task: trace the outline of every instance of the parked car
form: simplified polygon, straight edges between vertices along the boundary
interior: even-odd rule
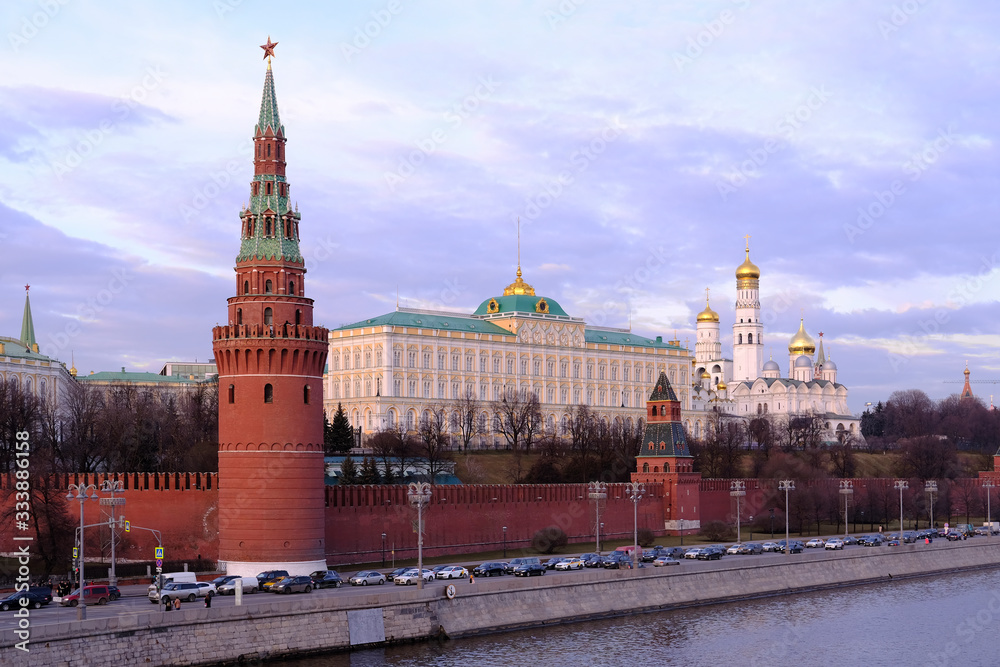
[[[546,569],[551,570],[555,569],[557,564],[568,558],[564,557],[555,557],[549,559],[543,564]]]
[[[473,569],[473,574],[476,576],[483,576],[487,577],[500,576],[506,574],[506,563],[502,562],[485,562]]]
[[[349,578],[349,583],[353,586],[381,585],[385,583],[387,577],[376,571],[370,569],[365,571],[361,571]]]
[[[216,586],[216,589],[218,593],[219,587],[236,579],[241,577],[237,575],[222,575],[212,580],[211,583]]]
[[[512,559],[506,566],[507,573],[513,573],[514,569],[522,565],[534,563],[535,564],[541,564],[539,557],[521,557]]]
[[[7,611],[25,608],[34,609],[39,609],[46,604],[48,604],[43,596],[29,590],[12,593],[0,599],[0,611]]]
[[[696,559],[702,550],[704,548],[695,547],[689,549],[684,553],[683,557],[686,559]]]
[[[804,552],[804,547],[803,543],[799,541],[794,540],[789,543],[789,552],[793,554],[800,553]]]
[[[844,545],[854,545],[858,544],[858,539],[852,536],[848,535],[843,538]]]
[[[741,549],[739,551],[740,554],[747,555],[757,555],[763,553],[763,546],[759,543],[747,543],[742,545]]]
[[[43,604],[48,604],[53,601],[52,590],[50,586],[34,586],[29,588],[29,591],[28,591],[43,599]],[[116,600],[120,596],[120,592],[118,588],[114,586],[109,586],[109,592],[111,596],[110,600]]]
[[[631,557],[623,552],[617,552],[608,555],[602,564],[602,567],[606,569],[621,569],[631,567]]]
[[[666,566],[679,565],[680,561],[670,556],[664,555],[656,558],[653,562],[653,567],[661,567]]]
[[[728,547],[725,551],[726,554],[731,555],[736,555],[740,553],[743,546],[741,543],[737,543]]]
[[[825,542],[822,538],[813,538],[806,542],[805,547],[808,548],[822,548],[825,546]]]
[[[664,555],[669,556],[675,559],[683,558],[684,554],[687,550],[683,547],[668,547],[662,551],[660,555]]]
[[[310,593],[313,588],[311,576],[303,575],[285,577],[275,583],[271,587],[271,592],[285,594],[296,592]]]
[[[421,575],[419,571],[415,568],[412,568],[405,573],[394,578],[394,585],[416,585]],[[422,570],[422,575],[425,583],[433,580],[435,576],[432,570],[428,569]]]
[[[605,556],[595,555],[591,558],[585,560],[585,567],[590,568],[598,568],[602,567],[604,562]]]
[[[902,535],[902,541],[905,543],[914,543],[918,540],[916,531],[905,531]]]
[[[464,567],[451,565],[453,566],[447,566],[435,573],[435,578],[440,579],[463,579],[469,576],[468,570]]]
[[[825,550],[833,550],[844,549],[845,545],[843,538],[838,538],[834,537],[836,538],[831,538],[826,541],[824,547]]]
[[[278,579],[282,577],[288,576],[289,573],[285,570],[268,570],[260,573],[256,575],[257,581],[257,588],[262,591],[266,589],[266,585],[267,583]]]
[[[195,601],[199,594],[199,588],[196,583],[184,582],[175,582],[165,585],[162,590],[158,592],[154,590],[148,592],[148,597],[151,603],[157,603],[162,600],[165,603],[169,603],[176,599],[191,602]]]
[[[264,583],[262,590],[265,592],[271,592],[274,586],[293,575],[287,575],[285,576],[270,580]]]
[[[699,560],[720,560],[723,556],[723,550],[717,547],[707,547],[699,551],[696,558]]]
[[[217,594],[217,590],[215,585],[210,582],[197,582],[198,592],[198,597],[205,597],[215,595]]]
[[[313,587],[318,589],[323,588],[340,588],[343,583],[341,576],[336,571],[330,570],[321,570],[310,573],[310,578],[313,584]]]
[[[528,562],[517,566],[513,571],[513,576],[543,576],[546,572],[546,567],[539,562]]]
[[[584,561],[579,558],[565,558],[555,565],[555,569],[566,571],[583,569],[584,565]]]
[[[241,587],[244,594],[252,594],[257,592],[257,579],[254,577],[236,577],[228,578],[227,576],[228,581],[216,585],[218,595],[235,595],[237,586]]]
[[[763,552],[770,553],[776,553],[782,550],[777,543],[773,542],[765,542],[762,546]]]
[[[389,573],[385,575],[387,581],[393,581],[395,577],[405,572],[412,568],[406,567],[402,567],[396,569]]]

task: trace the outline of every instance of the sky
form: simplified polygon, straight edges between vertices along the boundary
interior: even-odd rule
[[[710,288],[712,308],[720,314],[724,345],[731,345],[736,275],[748,234],[752,261],[758,265],[766,350],[787,371],[787,343],[801,321],[836,362],[854,413],[898,390],[921,389],[936,400],[960,391],[966,362],[975,381],[1000,380],[998,174],[1000,4],[930,0],[803,2],[736,0],[598,2],[594,0],[390,0],[338,2],[12,0],[0,6],[0,248],[0,335],[19,337],[27,283],[41,352],[76,365],[81,374],[102,370],[159,371],[165,361],[211,359],[211,326],[225,321],[241,227],[237,213],[250,196],[251,146],[266,66],[260,45],[275,40],[274,79],[287,142],[288,178],[300,212],[307,295],[315,299],[315,322],[331,328],[391,311],[403,307],[470,312],[514,279],[519,219],[524,280],[587,322],[693,342],[695,319]],[[987,402],[1000,385],[980,381],[972,389]]]

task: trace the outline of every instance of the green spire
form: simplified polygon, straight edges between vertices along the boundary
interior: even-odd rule
[[[26,284],[26,298],[23,316],[21,333],[20,338],[21,342],[29,349],[36,352],[38,351],[38,347],[35,335],[28,291],[31,287]]]
[[[254,132],[257,134],[265,134],[269,126],[273,131],[275,135],[279,134],[284,135],[284,129],[280,121],[279,113],[271,68],[269,63],[266,73],[262,98],[258,122]]]

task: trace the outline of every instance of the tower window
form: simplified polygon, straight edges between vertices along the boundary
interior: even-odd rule
[[[295,324],[300,326],[301,322],[301,311],[300,309],[296,309],[295,316]]]
[[[743,339],[742,334],[739,334],[738,337],[738,344],[742,344],[743,343]]]
[[[272,280],[269,279],[265,281],[265,294],[271,294],[273,291],[273,285]]]
[[[256,196],[259,192],[259,183],[255,182],[252,185],[252,194]]]
[[[238,307],[237,312],[237,325],[242,325],[243,323],[242,313],[242,309]]]
[[[249,282],[245,280],[243,284],[243,294],[248,294],[249,292]]]
[[[272,218],[269,217],[265,218],[265,236],[271,236],[272,232],[271,231],[271,219]]]
[[[273,403],[273,389],[272,385],[268,383],[264,387],[264,403]]]
[[[267,181],[266,186],[266,192],[267,196],[272,194],[272,183]]]
[[[232,405],[235,401],[235,388],[233,384],[230,384],[228,388],[228,402]]]
[[[303,401],[307,406],[310,402],[310,386],[306,384],[303,388]]]
[[[289,283],[288,291],[290,295],[294,295],[296,294],[295,289],[295,283],[292,279]]]
[[[267,307],[264,311],[264,325],[271,325],[273,322],[273,313],[271,308]]]
[[[271,155],[271,145],[269,142],[267,145],[267,157],[270,157]]]
[[[753,342],[753,336],[751,332],[749,335],[748,333],[748,344],[752,344]]]

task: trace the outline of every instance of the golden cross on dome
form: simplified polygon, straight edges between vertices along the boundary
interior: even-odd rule
[[[268,64],[270,67],[270,58],[275,56],[274,49],[278,43],[276,42],[272,43],[269,35],[266,44],[260,46],[264,51],[264,58],[268,58]]]
[[[747,253],[749,250],[749,239],[752,237],[748,234],[746,235],[745,236],[746,243],[746,247]]]
[[[710,302],[709,301],[710,292],[710,288],[705,287],[706,299],[706,303]]]

